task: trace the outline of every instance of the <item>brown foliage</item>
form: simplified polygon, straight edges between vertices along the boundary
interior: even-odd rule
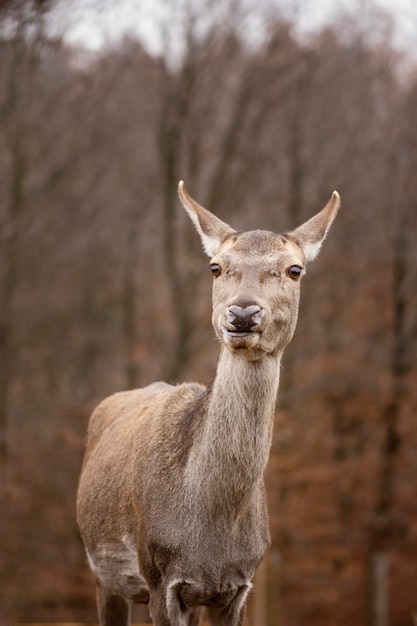
[[[175,186],[183,177],[195,197],[236,228],[290,229],[320,207],[335,187],[342,194],[342,211],[324,252],[306,277],[297,336],[286,354],[269,478],[273,545],[268,561],[268,625],[372,624],[369,614],[369,567],[376,545],[390,558],[390,611],[392,625],[409,624],[417,592],[412,558],[417,546],[415,425],[417,328],[416,305],[417,130],[415,123],[417,76],[415,69],[403,77],[391,42],[368,37],[354,20],[343,32],[331,25],[307,41],[295,37],[293,24],[279,17],[271,23],[262,46],[248,46],[235,19],[198,37],[190,20],[184,55],[173,68],[166,59],[150,57],[135,40],[78,67],[75,52],[42,31],[34,38],[17,29],[12,38],[0,40],[0,239],[0,449],[2,456],[4,515],[1,520],[2,557],[0,567],[2,602],[5,613],[26,619],[94,619],[93,593],[74,519],[74,497],[88,414],[93,403],[112,392],[162,378],[210,381],[217,350],[210,327],[210,277],[196,237],[177,206]]]

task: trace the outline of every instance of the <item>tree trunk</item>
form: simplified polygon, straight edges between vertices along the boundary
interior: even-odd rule
[[[371,588],[372,592],[371,599],[371,622],[372,626],[389,626],[389,557],[383,550],[374,552],[371,559]]]
[[[179,260],[179,254],[178,235],[176,225],[177,209],[177,187],[179,179],[181,147],[195,76],[191,62],[185,64],[180,76],[170,75],[168,69],[166,79],[167,88],[163,98],[158,133],[163,194],[163,247],[166,271],[171,291],[171,313],[175,322],[176,329],[175,334],[176,342],[166,377],[171,381],[177,381],[190,356],[189,338],[192,331],[192,317],[188,308],[193,305],[187,301],[185,286],[178,266]]]
[[[408,316],[407,306],[410,302],[406,297],[406,280],[409,269],[408,250],[409,235],[408,230],[408,211],[404,208],[399,218],[392,248],[393,259],[391,284],[392,322],[392,337],[390,361],[390,376],[391,382],[390,399],[382,413],[384,432],[383,446],[381,452],[381,465],[377,496],[371,527],[371,626],[389,626],[389,569],[388,554],[393,545],[402,540],[406,532],[406,528],[396,513],[395,464],[401,448],[401,438],[399,427],[401,408],[406,392],[406,379],[410,365],[408,361],[408,333],[406,321]]]
[[[10,385],[13,371],[13,354],[12,343],[13,321],[13,303],[17,280],[17,268],[19,237],[19,224],[24,202],[24,191],[26,163],[21,144],[21,137],[15,136],[11,146],[12,166],[9,205],[1,236],[3,243],[3,249],[0,317],[0,453],[0,462],[2,470],[6,469],[9,452],[8,447],[8,421]],[[20,132],[17,128],[16,133]]]
[[[125,349],[125,369],[126,389],[132,389],[139,385],[139,368],[135,356],[135,351],[137,339],[137,318],[138,314],[136,302],[137,294],[135,277],[137,270],[137,266],[136,259],[138,251],[139,219],[134,215],[130,221],[129,230],[127,238],[127,246],[123,280],[122,309],[122,326]]]

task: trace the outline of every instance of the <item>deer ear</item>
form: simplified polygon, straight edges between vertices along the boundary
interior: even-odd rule
[[[334,219],[340,207],[340,197],[337,191],[334,191],[330,199],[325,208],[302,225],[288,234],[293,239],[301,246],[304,252],[307,262],[314,260],[317,256],[320,250],[321,246]]]
[[[226,237],[236,232],[228,225],[193,200],[186,190],[183,181],[180,181],[178,187],[178,195],[183,205],[195,226],[201,238],[205,252],[210,258],[216,255],[222,243]]]

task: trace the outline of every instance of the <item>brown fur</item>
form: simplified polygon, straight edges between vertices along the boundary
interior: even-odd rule
[[[288,269],[296,264],[304,274],[305,262],[315,257],[340,204],[336,192],[324,210],[298,229],[284,236],[264,231],[237,232],[193,201],[180,183],[179,196],[201,236],[205,250],[222,271],[213,284],[213,326],[222,348],[214,381],[208,388],[193,383],[174,386],[159,382],[140,390],[118,393],[103,401],[92,414],[77,501],[77,518],[91,566],[97,578],[97,597],[100,623],[104,626],[128,625],[131,602],[148,602],[156,626],[194,626],[200,622],[202,606],[207,606],[212,626],[243,625],[246,598],[254,573],[268,545],[269,533],[263,475],[270,449],[281,356],[294,331],[298,313],[300,279],[291,277]]]

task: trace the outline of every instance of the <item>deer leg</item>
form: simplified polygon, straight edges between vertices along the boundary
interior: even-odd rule
[[[113,593],[107,590],[98,583],[96,584],[96,596],[99,621],[100,626],[130,626],[131,603],[121,596]]]
[[[211,607],[208,609],[209,625],[212,626],[243,626],[246,615],[246,599],[250,586],[248,585],[242,585],[233,599],[226,607]]]
[[[208,612],[209,622],[209,626],[243,626],[245,620],[246,612],[246,608],[244,605],[239,611],[219,609],[210,608]]]
[[[165,596],[164,591],[160,588],[150,590],[149,608],[149,612],[153,622],[154,626],[183,626],[179,624],[173,624],[169,618],[167,609]]]
[[[197,607],[197,608],[193,610],[189,613],[187,626],[199,626],[201,622],[202,616],[203,618],[204,607]]]
[[[190,609],[183,607],[174,594],[168,594],[169,600],[167,601],[165,590],[159,588],[151,591],[149,603],[149,610],[154,626],[199,626],[204,612],[204,607],[200,606]]]

